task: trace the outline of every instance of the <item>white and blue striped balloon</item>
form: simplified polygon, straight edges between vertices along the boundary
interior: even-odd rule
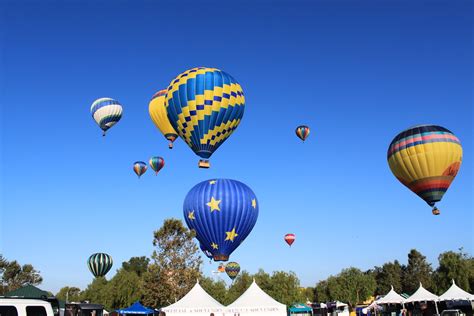
[[[121,118],[123,110],[121,104],[117,101],[113,99],[109,98],[100,98],[93,102],[90,110],[93,118],[95,121],[103,131],[103,136],[105,136],[106,131],[116,124]]]

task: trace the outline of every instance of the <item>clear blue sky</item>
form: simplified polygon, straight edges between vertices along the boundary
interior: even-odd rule
[[[55,292],[64,285],[84,287],[93,279],[84,262],[92,252],[104,251],[112,255],[116,264],[109,276],[129,257],[151,255],[153,231],[168,217],[182,218],[182,203],[190,187],[203,180],[219,177],[238,179],[252,188],[260,201],[260,216],[252,233],[231,258],[250,271],[294,270],[306,287],[350,265],[365,269],[396,259],[405,263],[408,250],[416,247],[436,266],[438,253],[462,247],[473,255],[473,44],[473,1],[341,1],[232,1],[232,5],[219,1],[5,1],[1,3],[1,184],[1,253],[8,258],[35,265],[45,279],[42,287]],[[148,101],[157,90],[165,88],[178,73],[195,66],[219,67],[240,81],[246,96],[246,108],[242,123],[229,140],[212,156],[212,169],[197,169],[198,157],[179,139],[172,151],[148,118]],[[393,137],[401,130],[420,123],[434,123],[451,129],[461,140],[465,153],[460,172],[439,206],[443,214],[432,217],[430,208],[393,177],[386,162],[386,151]],[[98,97],[116,97],[124,106],[123,119],[104,138],[89,113],[90,104]],[[131,168],[135,160],[148,160],[151,155],[163,155],[167,164],[157,178],[150,171],[138,180]],[[303,123],[312,127],[308,142],[302,144],[293,132],[296,126]],[[291,250],[283,241],[283,236],[290,231],[298,237]],[[208,276],[215,267],[205,261],[204,271]]]

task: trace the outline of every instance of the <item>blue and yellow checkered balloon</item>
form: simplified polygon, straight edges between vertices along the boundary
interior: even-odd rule
[[[169,85],[166,95],[165,105],[170,123],[179,135],[198,156],[208,159],[219,146],[230,136],[240,123],[244,112],[245,102],[242,88],[232,76],[218,69],[212,68],[201,67],[188,70],[176,77]]]

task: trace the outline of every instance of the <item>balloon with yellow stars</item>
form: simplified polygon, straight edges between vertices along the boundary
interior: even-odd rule
[[[212,258],[216,261],[228,261],[231,253],[242,243],[252,230],[257,220],[259,211],[257,198],[252,190],[246,185],[236,180],[224,179],[213,179],[199,183],[190,190],[185,199],[183,209],[185,221],[190,229],[196,231],[196,237],[202,246],[204,248],[212,254]]]

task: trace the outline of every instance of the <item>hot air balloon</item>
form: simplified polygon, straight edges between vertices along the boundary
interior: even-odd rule
[[[298,126],[295,131],[297,136],[304,142],[309,135],[310,134],[310,130],[308,126],[302,125],[300,126]]]
[[[141,161],[138,161],[134,163],[133,168],[134,171],[137,175],[139,177],[145,173],[147,169],[147,166],[145,162]]]
[[[429,205],[433,207],[432,212],[435,215],[439,215],[440,211],[436,208],[435,203],[440,201],[457,174],[462,161],[462,148],[459,139],[450,131],[444,127],[433,125],[420,125],[408,129],[397,135],[390,144],[387,155],[388,163],[392,172],[398,180],[421,198]]]
[[[176,77],[170,84],[167,90],[165,105],[170,123],[178,134],[201,159],[198,165],[202,168],[209,168],[210,164],[208,160],[217,148],[230,136],[240,123],[244,113],[245,101],[242,89],[235,79],[223,71],[213,68],[200,67],[188,70]]]
[[[103,131],[103,136],[105,136],[107,130],[116,124],[121,119],[122,115],[122,108],[121,104],[117,101],[113,99],[109,98],[101,98],[94,101],[90,109],[92,116],[95,121]]]
[[[249,234],[255,225],[258,215],[258,206],[257,199],[253,191],[247,186],[239,181],[227,179],[215,179],[202,182],[193,187],[186,196],[183,207],[184,216],[188,227],[196,232],[196,238],[212,253],[214,261],[227,261],[230,255],[244,240]]]
[[[286,234],[284,238],[285,242],[291,247],[291,246],[294,242],[296,238],[297,237],[293,234]]]
[[[230,262],[226,264],[225,269],[226,274],[233,280],[236,278],[240,271],[240,265],[236,262]]]
[[[94,276],[97,277],[102,277],[106,275],[107,273],[111,268],[113,264],[113,261],[111,256],[105,253],[93,253],[89,258],[87,262],[89,269]]]
[[[155,125],[169,142],[169,148],[172,149],[173,147],[173,143],[178,136],[172,125],[169,122],[165,106],[164,105],[165,97],[167,90],[161,90],[154,94],[149,104],[149,112],[151,119]]]
[[[221,273],[225,272],[225,266],[222,264],[220,264],[217,269],[218,272]]]
[[[151,157],[149,161],[149,164],[154,171],[156,176],[160,170],[164,167],[164,160],[162,157],[154,156],[155,157]]]

